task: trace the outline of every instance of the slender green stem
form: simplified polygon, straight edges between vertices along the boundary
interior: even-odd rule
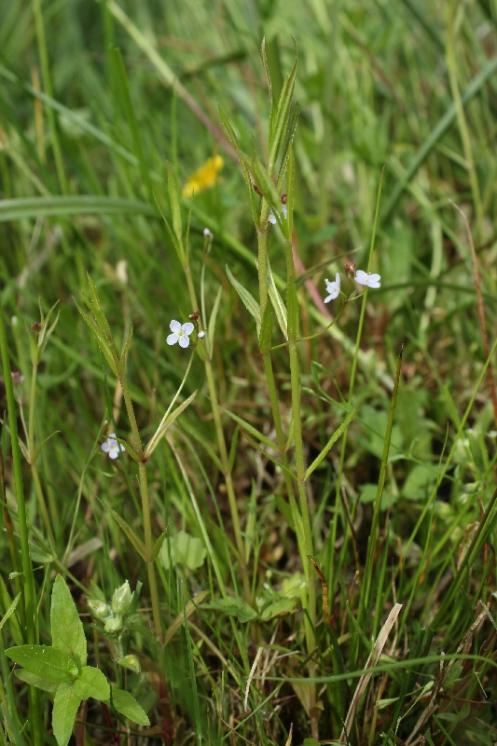
[[[36,603],[35,584],[29,546],[29,539],[21,462],[21,456],[18,438],[17,419],[17,413],[11,375],[11,371],[3,308],[0,306],[0,352],[2,360],[3,376],[7,402],[7,409],[13,465],[14,488],[16,497],[22,571],[24,579],[23,592],[23,601],[25,625],[24,635],[28,644],[36,644],[38,640],[38,632],[36,614]],[[28,693],[29,699],[31,729],[34,746],[41,746],[43,731],[38,691],[33,687],[29,687]]]
[[[154,628],[158,639],[162,641],[162,629],[160,609],[158,589],[155,569],[154,550],[151,516],[151,506],[149,494],[146,466],[145,462],[140,462],[138,466],[139,474],[139,489],[141,501],[144,530],[144,539],[148,581],[151,600]],[[144,451],[128,386],[123,373],[120,381],[122,388],[125,405],[131,429],[132,444],[135,451],[141,456]]]
[[[351,533],[349,523],[344,515],[343,522],[345,535],[337,567],[334,561],[334,549],[336,542],[338,527],[338,521],[340,512],[339,508],[342,504],[342,480],[349,428],[346,426],[341,440],[339,460],[335,485],[335,503],[333,516],[326,554],[326,574],[328,581],[330,602],[334,598],[336,578],[347,552]],[[363,294],[355,343],[349,379],[348,400],[350,403],[354,393],[358,363],[365,319],[368,292],[367,288]],[[377,191],[375,209],[368,255],[367,267],[369,272],[375,244],[379,217],[384,174],[382,168]]]
[[[297,488],[302,526],[302,544],[300,548],[301,559],[306,580],[307,592],[307,600],[306,609],[308,614],[305,625],[307,645],[309,653],[313,653],[315,646],[315,635],[314,630],[316,615],[316,600],[315,579],[311,562],[311,558],[314,554],[311,524],[307,493],[305,486],[305,462],[301,420],[301,388],[300,367],[298,353],[299,326],[297,293],[295,283],[295,269],[293,260],[291,238],[286,243],[287,293],[289,356],[291,387],[292,428],[297,484]]]
[[[33,360],[31,378],[30,389],[27,436],[29,460],[36,494],[40,512],[51,548],[55,552],[55,541],[53,527],[57,525],[57,513],[55,507],[50,501],[50,515],[47,505],[38,471],[37,462],[35,440],[35,414],[36,410],[38,362],[35,351],[35,359]]]

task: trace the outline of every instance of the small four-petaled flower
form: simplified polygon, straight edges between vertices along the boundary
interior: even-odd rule
[[[357,284],[371,288],[377,289],[381,287],[381,278],[380,274],[374,273],[369,273],[362,270],[357,270],[354,279]]]
[[[100,446],[102,451],[107,454],[109,458],[113,460],[117,459],[121,452],[125,452],[125,447],[118,441],[115,433],[110,433],[105,441]]]
[[[325,303],[329,303],[330,301],[334,300],[339,296],[341,283],[339,273],[336,273],[335,277],[335,281],[331,282],[329,280],[325,279],[326,289],[327,295],[324,300]]]
[[[185,348],[189,347],[190,340],[189,338],[194,329],[194,323],[188,322],[182,324],[176,320],[172,320],[170,323],[171,334],[168,335],[166,341],[169,346],[178,343],[180,347]]]

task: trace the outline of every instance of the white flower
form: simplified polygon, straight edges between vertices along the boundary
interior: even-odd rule
[[[277,223],[277,219],[273,211],[270,211],[269,215],[268,216],[268,222],[274,225]]]
[[[212,238],[213,236],[213,234],[208,227],[205,227],[203,230],[203,236],[206,238]]]
[[[362,270],[357,270],[354,279],[357,284],[365,286],[376,289],[381,287],[381,278],[380,274],[374,273],[369,273]]]
[[[198,339],[202,339],[206,336],[206,332],[204,331],[200,331],[198,334]]]
[[[181,348],[187,348],[190,342],[189,337],[192,333],[194,329],[194,323],[188,322],[181,324],[176,320],[172,320],[170,323],[170,329],[172,333],[168,335],[166,341],[169,346],[178,343]]]
[[[330,301],[334,300],[339,296],[341,283],[339,273],[336,273],[335,277],[335,281],[331,282],[326,279],[325,281],[326,287],[326,291],[328,294],[324,300],[325,303],[329,303]]]
[[[117,459],[121,452],[125,452],[125,447],[121,444],[118,441],[115,433],[110,433],[106,440],[101,444],[101,450],[105,453],[107,453],[109,458],[113,460]]]

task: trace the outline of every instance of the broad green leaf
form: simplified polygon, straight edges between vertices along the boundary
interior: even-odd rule
[[[231,596],[220,599],[209,604],[204,607],[221,612],[229,616],[237,618],[242,623],[246,623],[257,618],[257,613],[248,603],[241,599]]]
[[[281,587],[281,595],[287,598],[299,599],[301,600],[305,597],[306,589],[306,583],[305,576],[301,573],[297,572],[283,581]]]
[[[228,266],[226,266],[226,273],[231,284],[239,296],[244,305],[256,322],[258,331],[261,324],[260,309],[259,305],[250,292],[242,285],[238,281],[231,272]]]
[[[15,669],[15,676],[20,680],[28,684],[28,685],[36,687],[51,694],[54,694],[61,682],[53,683],[55,682],[50,682],[44,677],[39,676],[31,672],[24,668],[20,669]]]
[[[263,621],[267,621],[273,618],[291,613],[294,611],[297,605],[297,599],[293,598],[280,598],[274,601],[273,601],[264,608],[260,614],[260,619]]]
[[[78,611],[66,582],[62,576],[58,575],[55,580],[52,591],[50,617],[52,643],[53,647],[75,657],[82,667],[87,663],[87,644],[82,623]]]
[[[159,556],[163,566],[166,570],[173,566],[180,564],[185,566],[192,570],[199,568],[204,562],[207,554],[204,544],[200,539],[194,537],[183,531],[181,531],[170,538],[166,537],[163,542],[160,551]]]
[[[44,679],[49,683],[54,683],[71,682],[78,672],[77,666],[68,654],[51,646],[37,645],[23,645],[9,648],[4,653],[13,661],[22,666],[30,672]]]
[[[91,698],[102,701],[107,701],[110,696],[110,690],[109,683],[103,673],[99,669],[89,666],[84,666],[80,675],[74,683],[74,689],[82,701],[89,698]]]
[[[58,688],[55,695],[52,713],[52,722],[53,732],[57,742],[58,746],[67,746],[73,730],[78,709],[81,702],[81,698],[77,693],[73,685],[62,683]]]
[[[402,489],[402,496],[407,499],[412,500],[423,500],[427,498],[439,472],[439,467],[434,464],[416,464],[409,473]]]
[[[130,693],[117,687],[112,684],[111,693],[111,699],[113,708],[122,715],[136,724],[144,726],[149,726],[150,722],[146,712]]]

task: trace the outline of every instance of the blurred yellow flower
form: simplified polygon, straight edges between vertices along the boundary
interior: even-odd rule
[[[191,197],[204,190],[213,187],[216,183],[218,177],[218,173],[222,170],[224,163],[223,158],[219,155],[215,155],[207,160],[198,170],[193,173],[184,186],[182,192],[183,197]]]

